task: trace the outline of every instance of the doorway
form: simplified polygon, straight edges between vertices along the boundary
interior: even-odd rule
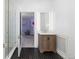
[[[20,16],[21,14],[20,18],[21,16],[20,20],[21,18],[20,25],[20,29],[21,41],[20,41],[22,49],[23,48],[30,48],[34,47],[34,12],[21,12]]]

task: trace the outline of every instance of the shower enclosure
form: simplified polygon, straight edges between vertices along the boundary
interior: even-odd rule
[[[15,1],[9,0],[5,0],[5,9],[4,13],[5,11],[4,17],[5,15],[4,19],[5,17],[4,22],[5,25],[4,26],[5,31],[4,29],[4,59],[9,58],[10,58],[12,53],[16,46],[16,22],[15,18],[16,14],[15,13],[15,9],[12,7],[15,7],[14,2]]]

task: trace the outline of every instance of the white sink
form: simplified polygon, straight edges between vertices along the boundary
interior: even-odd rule
[[[49,33],[43,33],[41,32],[38,34],[43,35],[57,35],[53,32]]]

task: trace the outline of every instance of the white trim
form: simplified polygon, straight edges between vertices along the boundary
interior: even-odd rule
[[[18,57],[20,57],[21,49],[22,47],[20,45],[20,39],[18,39]]]
[[[9,55],[4,59],[11,59],[12,56],[17,46],[16,46],[10,51]]]
[[[18,57],[20,57],[21,49],[23,48],[18,48]]]
[[[36,39],[37,39],[37,26],[36,28],[37,24],[37,20],[36,15],[37,17],[37,12],[34,12],[34,46],[36,49],[37,45],[36,43],[38,43]]]
[[[65,53],[58,49],[57,48],[57,52],[62,58],[66,59],[66,57]]]

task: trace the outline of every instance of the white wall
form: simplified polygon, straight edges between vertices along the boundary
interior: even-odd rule
[[[74,59],[75,57],[74,53],[75,55],[75,41],[74,43],[75,39],[75,36],[74,38],[75,34],[75,12],[74,11],[75,9],[74,2],[75,4],[74,0],[56,0],[54,4],[55,10],[55,19],[56,17],[55,22],[55,28],[56,26],[55,31],[56,32],[58,37],[57,40],[57,49],[62,51],[62,52],[66,54],[69,59]]]
[[[38,41],[37,37],[38,39],[37,32],[38,34],[38,29],[37,28],[39,27],[39,23],[38,23],[39,19],[38,21],[36,20],[40,18],[37,16],[40,14],[37,12],[46,12],[44,11],[48,12],[53,10],[54,11],[55,11],[54,30],[58,36],[57,43],[57,49],[61,50],[62,52],[66,54],[68,58],[73,59],[74,59],[74,53],[75,55],[74,49],[75,51],[74,47],[75,49],[74,44],[75,44],[74,41],[75,41],[74,34],[75,34],[74,31],[75,30],[74,27],[75,29],[74,22],[74,17],[75,19],[74,10],[74,0],[16,0],[15,5],[16,3],[16,16],[17,14],[16,18],[17,16],[16,20],[16,24],[19,25],[19,20],[20,16],[19,13],[21,12],[25,12],[30,11],[35,12],[35,14],[37,17],[35,17],[35,21],[36,19],[35,23],[37,24],[35,27],[36,28],[35,33],[35,41],[34,39],[35,43],[35,47],[38,47]],[[19,27],[16,27],[17,30],[18,28],[17,33],[17,40],[19,35],[19,34],[18,30],[19,32]]]
[[[16,15],[17,18],[16,18],[18,21],[16,22],[19,22],[19,18],[20,17],[19,14],[21,12],[35,12],[35,25],[36,23],[35,28],[35,38],[34,43],[35,41],[34,45],[35,43],[35,47],[38,47],[38,34],[37,36],[38,32],[39,28],[38,29],[39,25],[39,24],[38,20],[39,22],[38,18],[39,20],[38,14],[39,16],[39,12],[48,12],[53,10],[52,5],[52,0],[18,0],[15,2],[16,6],[16,13],[17,17]],[[19,29],[18,29],[17,34],[18,32],[17,37],[18,39],[19,33],[18,34]],[[15,27],[18,28],[19,28],[20,27]],[[36,16],[37,16],[37,17],[36,18]],[[19,25],[19,24],[18,23],[18,25]]]

